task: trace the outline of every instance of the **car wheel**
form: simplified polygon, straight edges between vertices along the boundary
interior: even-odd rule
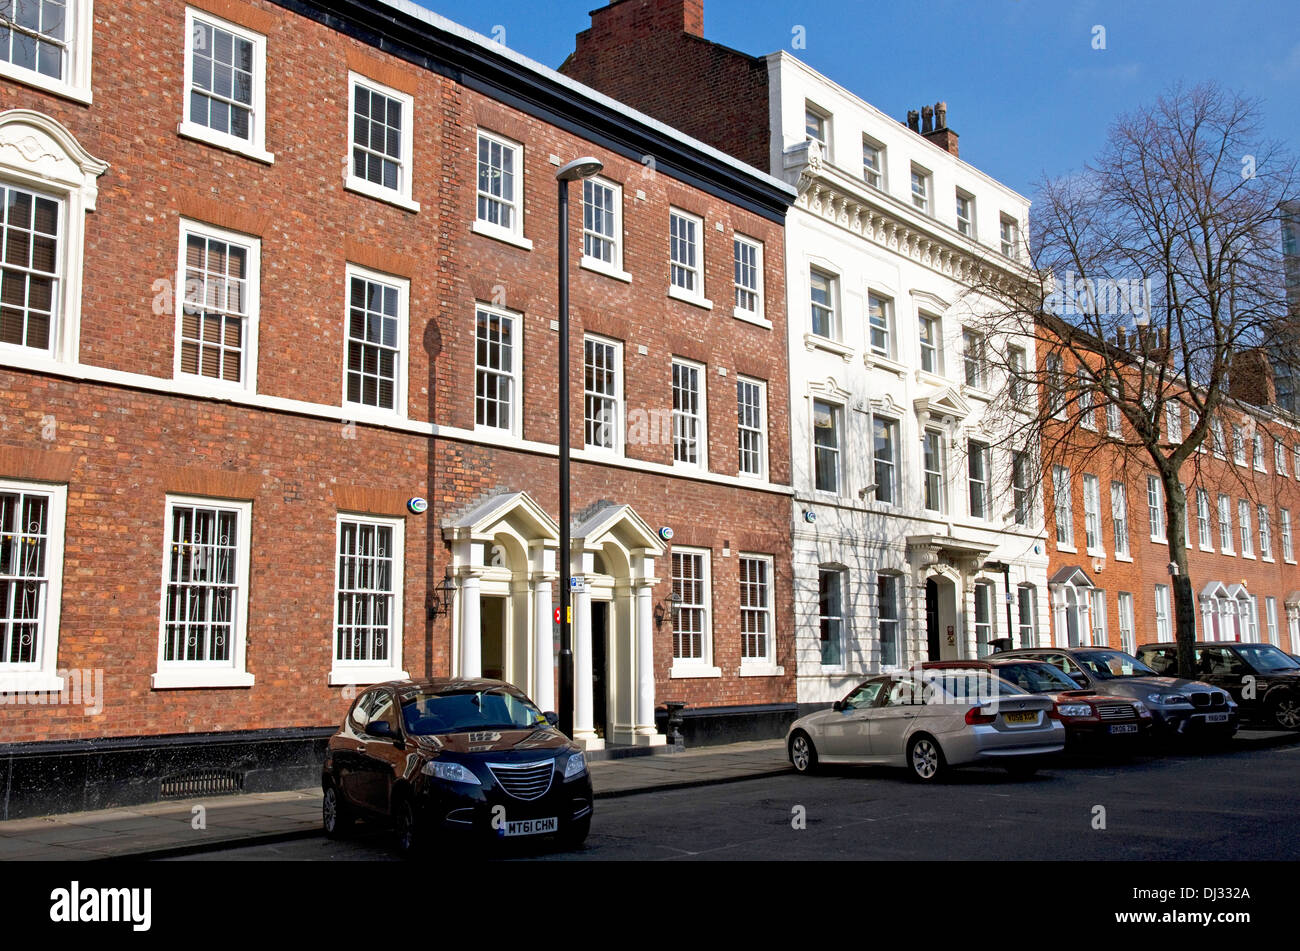
[[[816,771],[818,764],[818,756],[814,745],[809,735],[801,731],[794,734],[791,738],[788,751],[790,761],[798,773],[809,774]]]
[[[1293,694],[1283,694],[1272,704],[1272,714],[1275,722],[1281,729],[1292,730],[1300,729],[1300,698]]]
[[[915,780],[928,783],[937,781],[946,774],[947,768],[942,750],[937,741],[928,736],[922,735],[912,739],[907,748],[907,764],[912,776]]]
[[[575,849],[581,847],[590,833],[591,815],[588,815],[571,823],[561,836],[562,845],[568,849]]]
[[[345,803],[333,783],[329,783],[324,787],[322,803],[322,823],[326,836],[332,839],[341,838],[350,830],[354,820],[351,810]]]
[[[408,795],[397,802],[395,820],[398,848],[403,857],[416,858],[428,851],[428,835],[427,830],[416,809],[413,801]]]

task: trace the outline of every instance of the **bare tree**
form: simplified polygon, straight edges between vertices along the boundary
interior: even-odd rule
[[[1185,548],[1186,490],[1216,418],[1236,405],[1246,374],[1257,372],[1260,350],[1297,332],[1288,315],[1281,249],[1282,203],[1295,195],[1295,162],[1282,148],[1261,136],[1261,105],[1208,84],[1189,89],[1177,87],[1145,109],[1115,121],[1100,156],[1077,174],[1044,183],[1035,202],[1026,252],[1029,265],[1017,281],[1002,267],[985,267],[970,289],[992,313],[999,340],[1028,339],[1033,352],[1023,361],[1010,346],[991,354],[1009,383],[1002,399],[1003,429],[1046,468],[1056,459],[1078,460],[1095,451],[1156,473],[1164,489],[1166,534],[1171,562],[1180,675],[1192,675],[1195,607]],[[1178,408],[1178,426],[1171,425],[1172,406]]]

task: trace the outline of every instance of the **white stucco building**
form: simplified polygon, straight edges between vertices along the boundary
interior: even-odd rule
[[[992,411],[995,395],[1007,382],[989,357],[1014,344],[1032,362],[1032,341],[996,339],[970,288],[972,271],[1012,268],[1022,258],[1029,201],[958,158],[943,112],[926,110],[921,132],[893,119],[785,52],[768,55],[772,171],[798,187],[799,197],[787,220],[787,281],[790,315],[791,432],[794,492],[792,518],[799,703],[838,700],[862,674],[928,660],[973,657],[988,653],[990,641],[1010,636],[1016,646],[1047,641],[1047,568],[1040,505],[1028,459],[1019,474],[1002,426],[1006,403]]]

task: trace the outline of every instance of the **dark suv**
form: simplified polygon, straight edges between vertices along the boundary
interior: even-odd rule
[[[1150,710],[1160,733],[1166,735],[1200,734],[1221,740],[1229,739],[1237,731],[1239,723],[1238,707],[1226,691],[1206,683],[1165,676],[1125,652],[1105,647],[1076,647],[1072,648],[1024,648],[994,654],[997,659],[1019,657],[1045,661],[1061,669],[1083,688],[1107,695],[1142,700]]]
[[[1240,706],[1244,716],[1261,721],[1268,721],[1283,729],[1300,730],[1300,663],[1277,647],[1266,643],[1198,642],[1194,645],[1198,676],[1204,681],[1228,691]],[[1138,655],[1155,670],[1177,670],[1177,648],[1173,643],[1141,645]]]

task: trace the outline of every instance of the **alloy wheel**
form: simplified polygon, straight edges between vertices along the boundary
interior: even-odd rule
[[[1277,704],[1274,710],[1274,718],[1278,725],[1284,729],[1292,730],[1300,728],[1300,700],[1289,696],[1281,699]]]
[[[933,741],[927,738],[920,738],[913,745],[910,761],[913,772],[921,780],[932,780],[937,776],[941,768],[941,755],[937,746]]]

